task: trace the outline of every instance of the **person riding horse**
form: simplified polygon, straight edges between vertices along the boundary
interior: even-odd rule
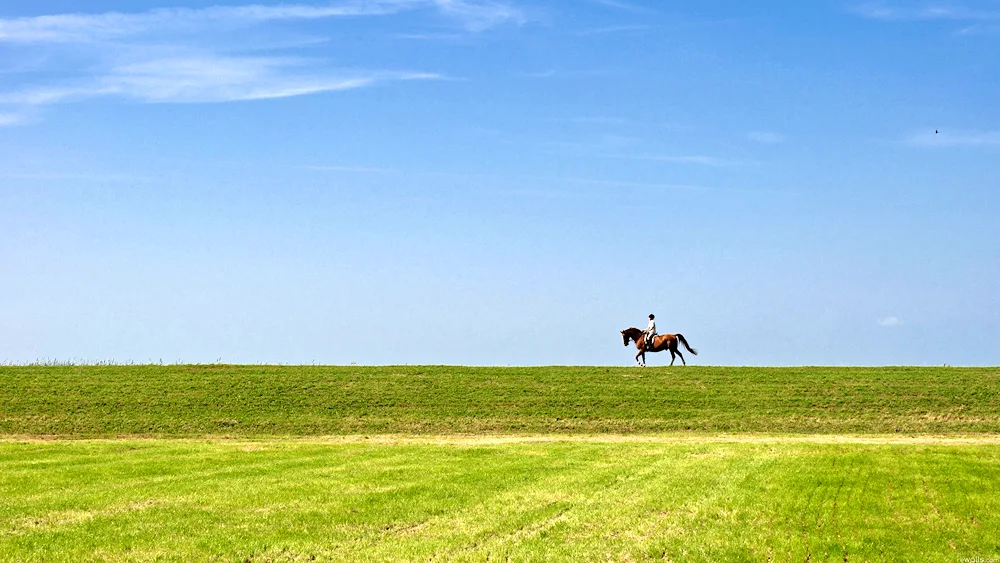
[[[652,349],[654,345],[654,340],[653,340],[656,335],[655,317],[653,313],[648,316],[649,319],[647,327],[644,333],[645,340],[644,347],[648,349]]]
[[[623,345],[628,346],[630,342],[634,342],[638,351],[635,357],[636,361],[639,365],[645,365],[645,355],[647,351],[652,352],[669,351],[671,355],[670,366],[674,364],[675,357],[679,357],[686,366],[686,362],[678,347],[678,343],[682,344],[691,354],[698,355],[697,351],[689,345],[684,336],[680,333],[672,334],[655,335],[655,326],[651,317],[649,327],[645,331],[635,327],[630,327],[621,331]],[[647,345],[647,336],[651,327],[654,337]]]

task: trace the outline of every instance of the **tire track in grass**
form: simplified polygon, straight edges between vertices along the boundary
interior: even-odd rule
[[[858,462],[856,457],[847,453],[839,455],[842,465],[842,474],[835,497],[832,516],[836,537],[841,549],[844,563],[849,561],[850,550],[844,537],[844,531],[841,525],[840,512],[851,509],[853,499],[857,488],[854,484],[860,484],[862,492],[867,485],[867,480],[860,479],[862,465]],[[846,495],[843,494],[845,484],[848,485]]]
[[[806,495],[805,504],[800,513],[801,520],[799,524],[801,532],[802,546],[805,552],[805,561],[811,561],[811,555],[807,519],[812,505],[813,499],[820,484],[815,485],[807,488],[808,494]],[[813,480],[809,479],[810,483]]]
[[[569,517],[570,512],[581,503],[580,494],[591,489],[590,484],[602,475],[621,468],[599,466],[593,474],[585,470],[593,468],[590,459],[598,449],[588,448],[584,451],[562,448],[551,454],[559,457],[549,462],[549,467],[560,467],[560,471],[537,474],[517,487],[511,486],[490,495],[460,511],[458,515],[446,515],[429,523],[429,528],[439,533],[446,528],[462,529],[465,539],[442,555],[447,559],[454,558],[461,559],[476,552],[502,556],[516,546],[524,547],[541,535]],[[502,516],[490,522],[483,522],[482,515],[500,509]]]
[[[417,515],[417,521],[406,525],[400,524],[368,538],[363,544],[353,543],[354,548],[364,548],[374,557],[389,558],[399,541],[404,539],[411,559],[426,558],[427,553],[435,553],[435,557],[461,558],[463,553],[481,552],[491,544],[497,544],[489,552],[496,552],[504,547],[503,540],[513,535],[528,537],[555,524],[568,507],[563,505],[572,497],[567,495],[565,486],[539,486],[543,482],[564,482],[573,478],[576,472],[566,475],[567,463],[556,464],[561,470],[539,473],[539,459],[513,455],[510,450],[501,449],[496,452],[501,458],[492,457],[486,461],[492,462],[487,473],[491,477],[477,476],[471,485],[481,496],[461,500],[454,509],[438,514]],[[482,470],[481,462],[473,458],[474,467],[465,468],[451,476],[439,475],[447,482],[440,494],[452,494],[457,483],[471,478],[468,470]],[[490,484],[482,491],[483,478]],[[493,514],[494,518],[483,519],[485,514]],[[542,528],[536,529],[539,520],[543,521]],[[552,519],[548,526],[543,523],[548,519]]]

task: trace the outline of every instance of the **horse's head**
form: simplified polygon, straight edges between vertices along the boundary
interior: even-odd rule
[[[643,331],[634,327],[630,327],[630,328],[620,331],[623,339],[623,343],[626,347],[630,344],[630,340],[634,340],[636,343],[640,342],[640,339],[643,335]]]
[[[631,339],[630,332],[627,330],[624,330],[620,331],[623,338],[623,344],[626,348],[629,345],[630,337]]]

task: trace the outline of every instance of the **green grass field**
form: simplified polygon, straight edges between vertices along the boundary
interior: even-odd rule
[[[0,367],[0,434],[87,437],[129,435],[162,436],[224,435],[246,437],[273,435],[513,433],[655,433],[680,431],[762,433],[940,433],[1000,431],[1000,368],[732,368],[726,367],[618,368],[555,367],[543,368],[484,368],[415,366],[367,367],[180,366]]]
[[[464,368],[460,367],[70,366],[66,367],[0,367],[0,561],[410,561],[414,560],[495,561],[1000,561],[1000,368]]]
[[[752,443],[675,441],[626,443],[591,441],[483,443],[378,443],[299,441],[79,441],[0,443],[0,554],[33,561],[128,560],[224,560],[229,561],[506,560],[845,561],[958,561],[963,557],[995,557],[1000,551],[1000,496],[996,492],[1000,445],[900,445],[787,443],[777,440]]]

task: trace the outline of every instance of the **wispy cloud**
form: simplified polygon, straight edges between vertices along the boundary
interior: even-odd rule
[[[936,20],[959,21],[1000,21],[1000,11],[970,8],[964,5],[943,3],[925,4],[921,6],[910,5],[892,5],[880,2],[878,3],[869,3],[856,6],[853,10],[858,15],[871,19],[890,21],[931,21]]]
[[[441,77],[432,73],[396,72],[319,73],[308,67],[302,70],[303,62],[292,59],[207,57],[203,58],[184,58],[150,61],[120,67],[103,79],[108,91],[147,102],[215,102],[279,98],[358,88],[371,85],[377,81],[431,79]]]
[[[704,192],[746,193],[748,190],[723,186],[714,186],[679,183],[668,183],[640,182],[628,180],[587,178],[583,177],[534,177],[526,179],[535,180],[543,180],[564,183],[603,186],[611,188],[623,188],[629,190],[658,190]],[[787,194],[787,192],[783,192],[765,189],[753,189],[753,193]]]
[[[903,323],[898,317],[892,316],[880,318],[876,321],[878,325],[884,327],[894,327],[899,326]]]
[[[607,179],[572,176],[528,176],[461,171],[452,172],[439,170],[397,169],[372,166],[337,165],[310,165],[296,167],[298,168],[323,172],[390,174],[408,177],[421,176],[437,178],[447,178],[480,183],[488,180],[506,184],[532,184],[538,182],[544,182],[551,185],[555,184],[566,185],[570,184],[632,189],[665,190],[690,190],[697,191],[716,190],[717,188],[700,185],[673,183],[638,182],[629,180]]]
[[[123,174],[96,172],[13,172],[11,173],[0,173],[0,177],[21,180],[54,181],[75,180],[93,182],[145,182],[158,180],[159,178],[151,176],[142,176],[127,174]]]
[[[140,13],[109,12],[98,14],[63,14],[0,20],[0,41],[32,43],[43,42],[85,42],[116,38],[158,31],[182,31],[193,32],[220,25],[235,26],[256,24],[278,20],[309,19],[380,14],[389,12],[375,2],[371,9],[355,6],[340,6],[320,7],[301,5],[267,6],[254,5],[197,9],[185,8],[162,8]]]
[[[28,119],[26,114],[20,113],[0,113],[0,127],[9,127],[24,124]]]
[[[634,3],[621,0],[590,0],[592,3],[615,9],[637,14],[651,13],[653,11],[645,6],[641,6]]]
[[[495,1],[445,0],[433,0],[436,7],[445,15],[462,22],[465,28],[474,31],[481,31],[499,25],[507,23],[523,24],[526,20],[524,14],[519,10],[509,5]]]
[[[698,191],[709,190],[713,190],[714,188],[706,186],[687,184],[667,183],[655,183],[639,182],[620,180],[611,180],[577,177],[541,177],[536,179],[568,183],[605,186],[610,187],[632,188],[666,190],[693,190]]]
[[[615,71],[603,69],[577,70],[561,70],[549,69],[549,70],[530,72],[526,72],[520,75],[527,78],[542,79],[584,79],[611,76],[621,71]]]
[[[62,14],[0,20],[0,41],[29,43],[46,42],[84,42],[138,35],[154,31],[193,32],[225,26],[236,27],[286,20],[310,20],[327,18],[387,15],[423,8],[434,8],[469,30],[482,30],[505,23],[523,23],[526,17],[518,10],[504,3],[463,0],[368,0],[349,2],[337,5],[286,4],[273,6],[260,5],[220,6],[199,9],[185,8],[161,8],[139,13],[108,12],[99,14]]]
[[[586,125],[621,125],[627,122],[625,119],[616,117],[596,116],[577,116],[575,117],[557,117],[547,118],[544,120],[548,121]]]
[[[30,108],[102,97],[118,97],[146,103],[205,103],[282,98],[367,87],[383,82],[442,79],[439,73],[408,69],[396,70],[334,67],[327,59],[261,56],[257,47],[232,44],[233,35],[219,34],[220,30],[234,30],[276,22],[390,15],[419,10],[436,13],[460,33],[477,33],[505,23],[524,23],[523,13],[506,3],[494,0],[345,0],[338,3],[216,6],[207,8],[161,8],[137,13],[61,14],[0,20],[0,42],[26,44],[43,53],[64,54],[72,50],[73,57],[52,56],[49,61],[73,61],[75,66],[38,69],[46,72],[25,73],[18,86],[0,89],[0,127],[23,123]],[[310,37],[309,46],[325,39]]]
[[[1000,23],[976,23],[957,30],[957,34],[962,35],[974,35],[993,34],[1000,33]]]
[[[0,94],[0,104],[6,104],[22,106],[39,106],[92,97],[111,94],[116,92],[93,84],[89,86],[34,87],[19,91]]]
[[[602,35],[648,31],[650,26],[642,24],[636,24],[634,25],[615,25],[591,28],[581,30],[576,32],[577,35],[584,36]]]
[[[366,174],[384,174],[393,172],[389,169],[376,167],[358,166],[330,165],[315,165],[313,166],[306,166],[305,169],[317,171],[331,172],[361,173]]]
[[[398,39],[425,41],[452,41],[465,39],[467,36],[462,33],[400,33],[393,36]]]
[[[951,131],[937,132],[928,130],[911,134],[903,139],[902,143],[909,146],[918,147],[1000,147],[1000,130],[994,131]]]
[[[292,59],[257,57],[190,56],[151,60],[118,66],[105,75],[95,77],[86,84],[77,86],[38,88],[0,95],[0,103],[36,106],[103,96],[117,96],[148,103],[206,103],[280,98],[365,87],[380,82],[399,80],[422,80],[443,78],[438,74],[415,72],[356,71],[331,71],[315,68],[309,62]]]
[[[322,172],[388,174],[409,178],[418,176],[434,178],[446,178],[459,181],[472,187],[491,184],[526,186],[525,188],[512,191],[506,190],[494,193],[506,195],[567,198],[580,199],[617,198],[624,194],[649,194],[657,192],[722,193],[744,193],[786,195],[790,193],[760,188],[751,189],[684,183],[648,182],[611,178],[599,178],[580,176],[510,175],[478,172],[383,168],[379,167],[342,165],[316,165],[297,167]],[[571,190],[574,185],[585,191]],[[585,185],[592,188],[586,191]]]
[[[701,155],[641,155],[606,154],[601,156],[608,158],[676,163],[681,164],[688,164],[718,167],[723,167],[744,165],[757,164],[755,161],[725,158]]]
[[[772,145],[779,144],[785,141],[785,136],[779,133],[768,131],[751,131],[745,134],[747,139],[754,142],[767,145]]]

